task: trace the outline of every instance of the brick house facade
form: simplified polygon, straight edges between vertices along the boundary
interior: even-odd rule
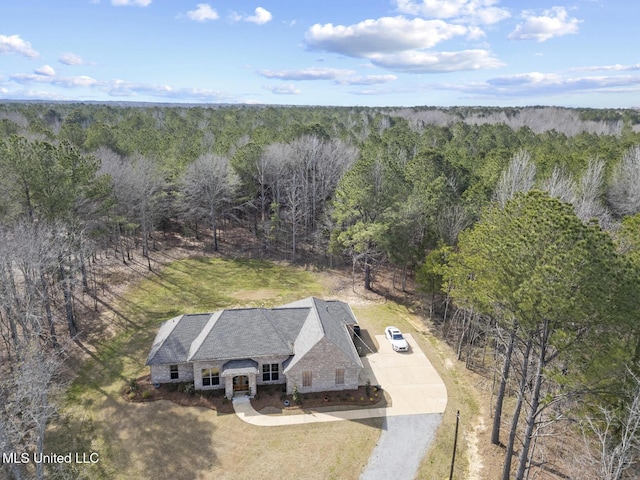
[[[286,385],[286,392],[291,394],[295,385],[301,393],[357,389],[358,377],[363,366],[352,340],[356,319],[349,305],[340,301],[327,301],[310,297],[305,299],[272,309],[256,308],[222,310],[212,313],[181,315],[163,323],[158,331],[146,363],[151,368],[151,381],[155,384],[178,382],[192,382],[197,390],[223,389],[229,399],[238,391],[254,396],[258,385]]]

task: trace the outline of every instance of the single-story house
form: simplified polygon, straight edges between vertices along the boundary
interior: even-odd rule
[[[150,366],[152,383],[193,382],[196,390],[225,389],[225,395],[230,398],[237,392],[247,392],[252,396],[256,394],[257,385],[284,384],[289,395],[295,387],[302,393],[336,390],[358,389],[358,378],[363,366],[352,340],[357,321],[349,305],[341,301],[328,301],[310,297],[280,307],[272,308],[254,308],[226,309],[210,313],[180,315],[163,323],[158,331],[146,363]]]

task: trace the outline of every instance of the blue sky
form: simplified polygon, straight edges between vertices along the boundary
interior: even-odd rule
[[[0,99],[20,99],[205,103],[247,103],[316,105],[413,106],[493,105],[497,106],[555,105],[573,107],[640,107],[640,2],[633,0],[339,0],[55,0],[0,0]]]

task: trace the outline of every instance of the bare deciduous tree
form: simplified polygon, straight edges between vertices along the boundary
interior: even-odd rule
[[[65,317],[70,335],[74,336],[77,332],[73,302],[73,287],[79,267],[82,250],[78,245],[77,237],[63,224],[59,222],[51,224],[22,221],[10,226],[0,225],[0,335],[6,347],[4,352],[8,358],[18,355],[20,347],[25,340],[34,337],[40,339],[43,345],[58,346],[58,335],[56,324]]]
[[[143,239],[143,256],[147,258],[149,270],[151,270],[151,266],[149,254],[149,239],[154,227],[157,213],[156,208],[158,201],[158,195],[161,193],[164,186],[164,181],[154,161],[147,157],[138,154],[129,166],[129,175],[127,178],[128,189],[130,196],[130,205],[134,210],[138,217]]]
[[[273,144],[268,146],[257,162],[257,180],[260,188],[259,199],[261,214],[263,222],[267,215],[267,205],[271,208],[272,219],[288,218],[292,243],[296,245],[303,234],[306,238],[314,233],[338,182],[344,173],[355,160],[357,153],[355,148],[339,140],[324,140],[312,135],[306,135],[286,144]],[[292,244],[293,256],[295,257],[295,248]]]
[[[610,213],[602,201],[604,191],[605,165],[602,160],[591,160],[579,181],[575,200],[573,203],[576,214],[585,224],[594,219],[597,220],[603,229],[608,230],[612,228],[612,221]]]
[[[583,427],[584,438],[589,454],[585,461],[597,471],[593,479],[604,480],[618,480],[624,478],[624,474],[640,460],[640,378],[630,372],[635,382],[635,388],[630,397],[629,401],[623,405],[621,409],[615,410],[609,407],[599,407],[599,418],[589,417],[585,419]]]
[[[452,245],[456,243],[459,234],[472,223],[472,219],[467,210],[459,203],[453,203],[455,204],[445,206],[439,213],[437,218],[438,230],[440,234],[447,244]]]
[[[123,222],[125,231],[128,225],[138,225],[142,238],[143,256],[147,259],[149,270],[151,270],[149,240],[156,220],[159,197],[165,186],[165,182],[157,165],[152,159],[138,154],[131,159],[123,158],[107,149],[101,149],[95,154],[101,161],[100,173],[110,175],[112,183],[112,191],[115,202],[115,227],[118,231],[117,235],[119,239]]]
[[[542,189],[548,192],[550,196],[557,198],[564,202],[573,204],[576,200],[575,196],[576,186],[571,176],[558,167],[554,167],[552,174],[548,179],[543,182]]]
[[[535,165],[531,162],[531,155],[526,150],[521,150],[514,155],[507,169],[503,172],[494,192],[494,198],[503,208],[508,201],[514,197],[516,193],[527,193],[533,186],[535,181],[536,169]]]
[[[640,145],[635,145],[624,155],[621,161],[615,168],[610,186],[607,193],[607,198],[609,205],[615,214],[619,216],[632,215],[640,212]]]
[[[61,351],[47,351],[41,348],[37,341],[32,339],[22,345],[19,356],[14,363],[11,370],[3,375],[0,381],[0,454],[27,453],[31,456],[43,454],[46,424],[56,412],[56,407],[51,401],[52,394],[62,386],[56,379],[62,367]],[[15,480],[26,478],[32,478],[33,472],[29,470],[34,464],[8,463],[0,466],[0,472],[4,471]],[[44,463],[35,461],[35,477],[39,480],[44,478]]]
[[[235,179],[231,172],[228,159],[222,156],[210,154],[206,154],[201,156],[188,166],[182,181],[182,189],[184,196],[184,203],[189,216],[195,219],[208,218],[213,238],[212,242],[214,251],[218,251],[218,224],[224,205],[230,201]]]

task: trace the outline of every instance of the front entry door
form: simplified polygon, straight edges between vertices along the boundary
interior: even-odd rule
[[[233,379],[233,388],[234,392],[239,391],[245,391],[249,390],[249,385],[248,376],[241,375],[243,376],[235,376]]]

